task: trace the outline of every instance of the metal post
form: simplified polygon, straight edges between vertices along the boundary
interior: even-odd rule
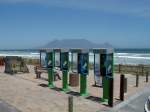
[[[68,71],[67,70],[63,70],[63,76],[62,74],[63,79],[62,83],[63,87],[63,91],[67,92],[69,90],[68,87]]]
[[[54,83],[54,74],[53,69],[49,68],[48,71],[48,86],[51,88],[55,87],[54,86],[53,81]]]
[[[105,76],[102,78],[103,88],[103,99],[101,99],[105,102],[108,101],[109,97],[109,78]]]
[[[146,82],[148,82],[148,80],[149,72],[147,70],[146,75]]]
[[[124,101],[124,77],[126,77],[122,74],[120,77],[120,100],[123,101]]]
[[[68,99],[68,112],[73,112],[73,96],[69,96]]]
[[[114,89],[113,85],[114,87],[113,78],[109,78],[109,96],[108,105],[111,107],[113,107],[113,90]]]
[[[138,87],[139,83],[139,76],[140,75],[136,74],[136,87]]]
[[[88,95],[87,92],[87,76],[83,74],[81,74],[80,77],[80,95],[83,96],[87,96]]]

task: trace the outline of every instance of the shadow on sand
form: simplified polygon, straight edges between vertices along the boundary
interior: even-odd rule
[[[55,87],[50,89],[54,90],[58,92],[61,92],[63,90],[61,88]]]
[[[102,88],[102,86],[96,85],[95,84],[91,86],[93,87]]]
[[[38,86],[45,87],[49,87],[47,86],[49,85],[45,84],[41,83],[43,84],[38,84]]]
[[[67,92],[67,94],[78,97],[80,96],[80,93],[72,91],[68,91],[70,92]]]
[[[89,96],[85,98],[92,101],[93,101],[97,103],[102,103],[101,99],[102,98],[93,96]]]

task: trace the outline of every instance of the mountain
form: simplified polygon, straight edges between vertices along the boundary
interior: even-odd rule
[[[114,47],[110,44],[109,43],[97,44],[85,39],[65,39],[61,40],[54,40],[50,42],[43,46],[41,47],[44,48],[112,48]]]

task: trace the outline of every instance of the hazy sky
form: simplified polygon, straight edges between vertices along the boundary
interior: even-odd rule
[[[141,47],[150,48],[150,0],[0,0],[0,49],[9,48],[30,48],[43,45],[54,39],[79,38],[84,38],[89,40],[93,42],[100,43],[108,42],[113,45],[117,47]]]

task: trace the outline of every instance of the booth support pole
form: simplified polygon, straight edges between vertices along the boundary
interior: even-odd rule
[[[53,82],[54,80],[54,74],[53,69],[49,68],[48,71],[48,83],[49,81],[48,86],[51,88],[55,87],[54,86]]]
[[[63,70],[63,79],[62,83],[63,87],[63,91],[65,91],[65,92],[69,90],[68,85],[68,71],[67,70]]]
[[[106,101],[108,101],[109,97],[109,78],[105,76],[103,78],[103,99],[104,103]]]
[[[87,92],[87,75],[83,74],[80,74],[80,95],[83,96],[87,96],[88,95]]]

